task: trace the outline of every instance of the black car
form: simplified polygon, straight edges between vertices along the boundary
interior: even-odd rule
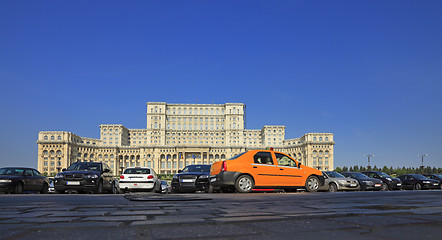
[[[171,183],[173,193],[184,192],[191,192],[202,191],[209,192],[210,188],[209,178],[211,165],[188,165],[184,169],[174,176]]]
[[[424,176],[430,179],[437,180],[439,181],[440,188],[442,189],[442,175],[434,174],[424,174]]]
[[[16,193],[20,194],[26,191],[31,191],[43,193],[47,193],[49,188],[49,179],[41,174],[38,170],[32,168],[14,167],[8,167],[4,168],[0,168],[0,192],[12,193]]]
[[[352,178],[358,181],[362,191],[369,190],[381,190],[382,184],[383,183],[381,180],[373,178],[371,178],[362,173],[358,172],[345,172],[340,174],[344,175],[346,177]]]
[[[436,189],[440,188],[440,184],[439,181],[431,179],[419,174],[406,174],[398,177],[402,182],[402,187],[405,189],[412,189],[416,190],[427,189]]]
[[[75,162],[70,166],[66,169],[59,173],[55,177],[55,184],[54,182],[55,193],[62,193],[73,190],[79,193],[102,193],[103,191],[107,191],[114,194],[118,192],[117,184],[114,178],[111,170],[106,163],[98,162]]]
[[[377,171],[368,171],[364,172],[361,172],[371,178],[373,178],[380,179],[383,183],[381,189],[382,191],[391,190],[398,190],[402,189],[402,183],[400,179],[398,178],[394,178],[383,172]]]

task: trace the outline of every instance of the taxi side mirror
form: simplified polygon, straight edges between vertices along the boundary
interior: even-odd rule
[[[298,163],[298,168],[302,167],[301,166],[301,163],[299,161]]]

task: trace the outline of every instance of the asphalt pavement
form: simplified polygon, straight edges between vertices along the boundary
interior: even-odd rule
[[[0,194],[0,239],[165,239],[316,239],[321,238],[340,239],[439,239],[442,234],[442,190],[426,191],[351,192],[288,193],[212,194],[164,194],[142,193],[110,195],[76,194],[26,194],[18,195]]]

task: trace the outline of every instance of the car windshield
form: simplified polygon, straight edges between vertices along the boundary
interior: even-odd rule
[[[181,171],[184,172],[210,172],[211,165],[191,165],[186,167]]]
[[[151,173],[150,169],[138,168],[134,168],[130,169],[126,169],[124,172],[124,174],[149,174]]]
[[[1,168],[0,171],[0,175],[14,175],[19,176],[23,175],[23,173],[24,169],[10,168]]]
[[[238,154],[227,160],[232,160],[236,159],[246,153],[247,152],[243,152],[243,153]]]
[[[387,174],[383,172],[378,172],[378,174],[382,177],[386,178],[390,178],[392,177]]]
[[[341,174],[333,171],[328,171],[330,172],[325,172],[325,174],[329,176],[331,178],[344,178],[346,177]]]
[[[95,171],[101,171],[101,166],[99,163],[89,162],[77,162],[69,166],[67,170],[72,171],[78,170]]]
[[[415,179],[420,180],[427,180],[429,179],[424,176],[418,174],[414,174],[412,175]]]
[[[353,177],[358,178],[370,178],[366,175],[361,173],[356,172],[358,173],[353,173],[349,174]]]

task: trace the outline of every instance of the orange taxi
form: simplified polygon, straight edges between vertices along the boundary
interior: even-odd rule
[[[320,186],[324,184],[324,178],[321,171],[313,168],[302,165],[291,157],[283,153],[270,150],[252,150],[237,155],[225,161],[219,161],[212,164],[211,169],[210,184],[216,189],[228,190],[227,189],[235,190],[241,193],[248,193],[255,189],[293,189],[304,188],[310,192],[316,192]]]

